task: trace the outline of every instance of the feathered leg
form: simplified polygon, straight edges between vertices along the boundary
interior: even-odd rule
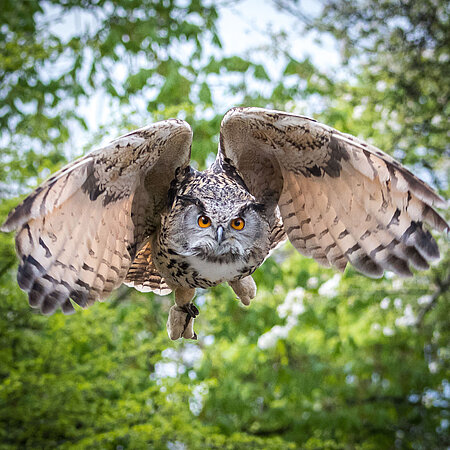
[[[250,304],[250,300],[256,296],[256,284],[251,276],[248,276],[241,279],[234,281],[229,281],[228,283],[242,303],[247,306]]]
[[[167,323],[167,328],[168,334],[171,340],[176,340],[182,337],[186,339],[197,339],[197,336],[193,329],[194,319],[198,314],[199,312],[197,308],[191,301],[195,295],[195,289],[179,287],[175,289],[175,301],[176,305],[172,306],[169,312],[169,317]]]

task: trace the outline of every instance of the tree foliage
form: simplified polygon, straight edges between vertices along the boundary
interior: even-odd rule
[[[254,274],[260,292],[248,309],[238,303],[227,286],[199,292],[197,302],[201,310],[197,326],[198,342],[169,342],[164,325],[173,298],[140,293],[122,286],[109,300],[71,316],[42,317],[31,310],[15,281],[16,262],[12,235],[0,235],[0,448],[154,448],[159,449],[234,448],[346,448],[445,448],[449,446],[449,277],[450,257],[446,240],[442,237],[443,262],[407,281],[389,275],[372,281],[349,269],[341,276],[296,253],[289,244],[279,250]],[[217,28],[218,10],[213,3],[199,0],[175,1],[29,0],[5,3],[0,11],[1,150],[0,163],[0,219],[37,182],[84,149],[73,147],[81,130],[89,128],[83,107],[91,97],[100,96],[111,117],[103,127],[88,130],[93,144],[110,133],[174,115],[186,119],[194,128],[194,159],[203,168],[216,146],[224,99],[235,98],[238,103],[291,110],[316,116],[330,125],[372,141],[433,181],[445,196],[449,194],[446,128],[448,101],[448,9],[444,2],[326,0],[320,17],[308,18],[300,1],[279,0],[274,3],[299,19],[299,34],[311,29],[320,36],[331,33],[342,48],[343,61],[337,73],[317,69],[312,58],[298,59],[290,52],[290,41],[299,37],[293,29],[274,37],[270,48],[257,48],[245,55],[223,54]],[[261,52],[279,62],[280,75],[273,75],[257,56]]]

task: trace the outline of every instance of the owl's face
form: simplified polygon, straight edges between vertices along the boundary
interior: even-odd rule
[[[196,256],[208,261],[224,263],[246,259],[256,249],[267,249],[269,234],[269,226],[263,215],[262,207],[250,197],[244,200],[238,200],[234,202],[223,201],[219,198],[204,197],[200,199],[189,196],[183,196],[179,200],[184,204],[184,208],[178,209],[178,214],[170,220],[171,224],[170,230],[167,230],[171,246],[179,254],[185,256]]]
[[[162,215],[161,227],[157,244],[161,250],[161,262],[156,251],[155,263],[166,281],[180,285],[204,287],[213,286],[223,282],[242,278],[253,272],[264,260],[270,250],[270,227],[266,218],[264,206],[257,202],[241,182],[237,181],[223,173],[195,173],[183,184],[179,187],[168,213]]]
[[[251,202],[222,210],[214,208],[202,207],[195,205],[187,209],[184,218],[184,226],[188,234],[187,241],[190,251],[195,254],[206,257],[206,259],[232,259],[243,257],[260,241],[264,234],[264,223],[258,210],[258,204]]]

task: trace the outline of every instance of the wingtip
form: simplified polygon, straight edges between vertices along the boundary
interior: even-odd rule
[[[16,228],[10,223],[9,216],[5,221],[0,227],[0,231],[3,232],[7,233],[12,231]]]
[[[433,206],[435,206],[442,209],[448,209],[450,206],[450,202],[445,199],[437,193],[436,194],[436,198],[433,202]]]
[[[413,174],[411,175],[419,182],[415,184],[413,183],[416,189],[412,192],[425,203],[433,207],[438,208],[445,210],[449,208],[450,203],[431,187],[422,180],[418,178]]]
[[[24,204],[22,203],[15,208],[10,211],[6,219],[0,227],[0,232],[11,232],[17,230],[28,220],[26,215],[24,215],[24,210],[20,207]]]

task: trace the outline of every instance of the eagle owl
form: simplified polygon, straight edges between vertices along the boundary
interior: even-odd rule
[[[192,131],[185,121],[173,119],[155,123],[127,134],[67,165],[41,185],[10,213],[2,227],[3,231],[17,230],[16,247],[20,262],[17,279],[20,287],[29,294],[29,305],[51,315],[59,306],[66,315],[74,312],[72,301],[83,307],[105,298],[123,282],[143,292],[152,291],[162,295],[175,291],[175,304],[169,312],[168,329],[170,338],[196,338],[192,321],[199,312],[192,302],[196,288],[210,288],[226,281],[245,305],[256,295],[256,287],[251,275],[276,245],[287,238],[298,251],[342,272],[348,263],[369,277],[381,277],[386,269],[405,277],[411,275],[410,266],[425,270],[439,255],[437,244],[423,223],[439,231],[448,230],[450,226],[432,207],[445,207],[445,201],[423,182],[381,150],[306,117],[261,108],[233,108],[225,116],[221,125],[218,155],[213,165],[201,173],[189,166]]]

